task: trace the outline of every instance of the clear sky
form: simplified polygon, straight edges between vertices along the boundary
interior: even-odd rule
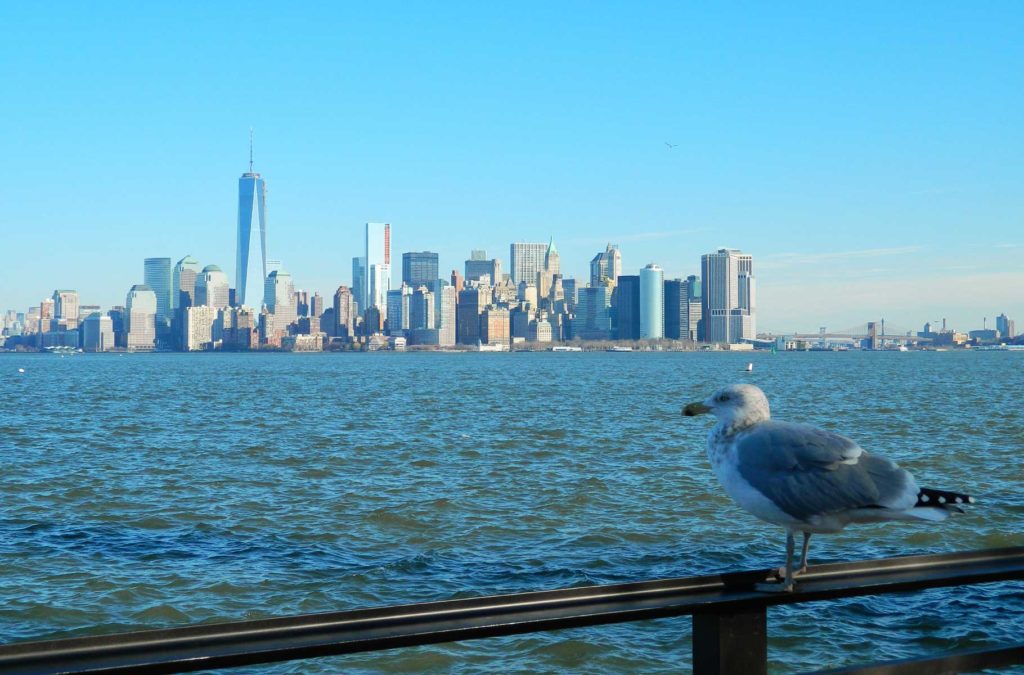
[[[255,127],[255,168],[268,180],[270,257],[282,259],[299,287],[326,295],[349,280],[366,221],[391,222],[395,257],[408,250],[438,250],[443,270],[459,269],[473,247],[508,261],[509,242],[556,240],[564,272],[586,279],[589,261],[608,241],[620,244],[627,273],[655,261],[671,276],[699,273],[699,255],[725,245],[754,254],[760,330],[837,330],[880,318],[907,330],[943,316],[964,330],[1004,312],[1024,325],[1024,2],[892,2],[854,3],[517,2],[513,3],[308,3],[296,10],[279,3],[3,3],[0,8],[0,308],[27,309],[58,287],[79,289],[83,304],[120,305],[130,285],[141,282],[143,257],[194,255],[202,264],[217,263],[233,278],[238,176],[247,169],[249,127]]]

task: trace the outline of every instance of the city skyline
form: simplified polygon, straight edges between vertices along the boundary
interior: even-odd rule
[[[1024,66],[1024,46],[1015,37],[1024,18],[1020,4],[995,2],[983,9],[940,3],[923,12],[913,6],[696,8],[654,3],[644,8],[563,6],[511,13],[498,7],[409,8],[400,18],[375,8],[333,8],[286,13],[271,6],[244,18],[226,8],[173,12],[166,8],[68,8],[45,19],[30,7],[5,7],[0,55],[13,68],[0,165],[7,273],[0,278],[0,305],[28,308],[55,288],[74,286],[92,303],[119,304],[144,258],[191,256],[230,273],[237,246],[237,196],[228,178],[245,171],[247,130],[257,128],[257,167],[274,186],[268,257],[284,261],[298,286],[330,295],[340,282],[356,286],[350,275],[366,221],[395,224],[394,253],[434,250],[443,269],[461,269],[468,252],[479,248],[504,261],[509,241],[558,241],[563,276],[585,281],[593,253],[609,241],[621,244],[623,270],[631,273],[654,261],[673,279],[699,273],[693,261],[705,252],[735,245],[758,255],[760,330],[785,331],[851,326],[883,317],[910,328],[945,318],[957,326],[979,327],[984,317],[1024,315],[1020,188],[1024,171],[1014,149],[1022,146],[1022,90],[1009,85]],[[238,69],[237,59],[256,31],[263,36],[258,69]],[[52,190],[56,170],[75,175]],[[387,38],[387,55],[371,48]]]

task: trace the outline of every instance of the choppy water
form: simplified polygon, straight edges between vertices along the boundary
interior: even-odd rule
[[[6,642],[311,612],[769,566],[781,562],[784,534],[737,509],[718,488],[703,451],[708,420],[680,418],[679,406],[731,381],[750,381],[767,390],[776,417],[811,422],[848,435],[910,468],[923,485],[968,491],[980,500],[970,513],[937,527],[888,523],[815,538],[811,563],[1023,544],[1024,353],[858,353],[786,354],[267,354],[0,356],[0,641]],[[1000,584],[769,610],[770,657],[773,669],[784,672],[1016,642],[1024,625],[1024,585]],[[268,666],[263,672],[500,671],[676,672],[690,663],[690,620],[684,618],[470,642]]]

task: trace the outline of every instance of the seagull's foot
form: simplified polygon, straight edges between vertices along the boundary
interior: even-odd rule
[[[759,592],[774,593],[784,593],[793,592],[795,584],[791,581],[787,583],[779,581],[781,582],[762,582],[754,584],[754,589]]]
[[[775,579],[782,580],[785,578],[786,570],[785,566],[781,566],[772,570],[772,575]],[[806,564],[793,572],[794,578],[807,572],[809,567]]]

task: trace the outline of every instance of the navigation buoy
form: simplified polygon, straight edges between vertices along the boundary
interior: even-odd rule
[[[754,367],[752,362],[748,362],[746,366],[746,372],[752,372],[754,368]]]
[[[25,373],[25,369],[23,368],[19,368],[18,371],[20,373]]]

